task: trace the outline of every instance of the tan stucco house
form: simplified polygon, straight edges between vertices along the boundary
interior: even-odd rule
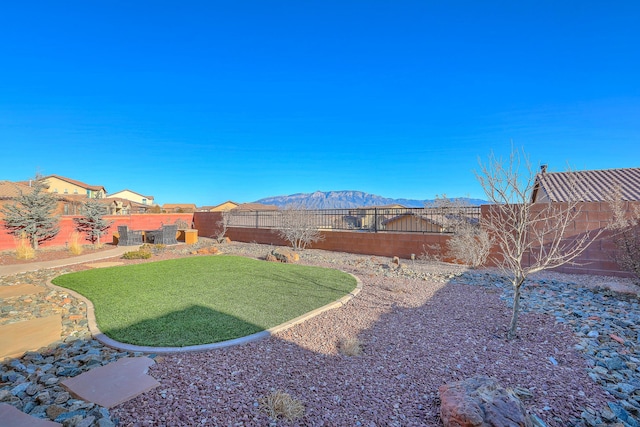
[[[154,203],[154,197],[149,195],[143,195],[127,189],[126,189],[108,195],[109,198],[119,198],[124,199],[144,205],[148,205],[152,206]]]
[[[239,204],[235,202],[231,201],[226,201],[226,202],[213,206],[204,206],[199,209],[199,211],[204,212],[221,212],[228,211],[234,209],[239,206]]]
[[[54,193],[62,195],[70,195],[85,196],[85,198],[104,198],[106,194],[106,190],[105,187],[97,185],[90,185],[83,182],[64,177],[57,175],[52,175],[41,178],[48,186],[48,191]]]

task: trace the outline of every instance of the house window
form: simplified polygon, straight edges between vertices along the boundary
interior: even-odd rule
[[[142,203],[146,205],[147,204],[147,200],[148,199],[144,198],[142,199]]]
[[[58,189],[56,188],[55,187],[53,192],[55,193],[58,193]]]
[[[69,206],[68,204],[64,204],[63,209],[63,214],[65,215],[69,215]]]
[[[91,197],[91,192],[88,188],[86,191],[87,197]]]
[[[78,195],[76,194],[78,194],[78,190],[76,189],[74,190],[74,194]]]
[[[64,194],[68,194],[68,189],[65,188],[64,190]]]

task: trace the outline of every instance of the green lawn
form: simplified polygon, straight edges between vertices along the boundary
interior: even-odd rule
[[[241,337],[273,327],[338,299],[355,289],[357,281],[351,276],[339,271],[321,268],[268,262],[233,256],[202,256],[126,266],[88,270],[59,276],[53,280],[54,284],[74,290],[85,296],[93,302],[98,325],[103,333],[118,341],[140,345],[177,347],[218,342]]]

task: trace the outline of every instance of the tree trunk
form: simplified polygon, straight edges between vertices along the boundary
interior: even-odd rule
[[[521,286],[524,280],[516,279],[514,287],[514,298],[512,310],[512,316],[509,330],[507,335],[507,339],[509,340],[513,339],[516,335],[517,322],[519,310],[520,300],[520,296]]]

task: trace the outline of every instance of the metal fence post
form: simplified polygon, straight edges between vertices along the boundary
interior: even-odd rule
[[[377,221],[378,223],[377,216],[377,208],[374,208],[374,233],[377,233]]]

